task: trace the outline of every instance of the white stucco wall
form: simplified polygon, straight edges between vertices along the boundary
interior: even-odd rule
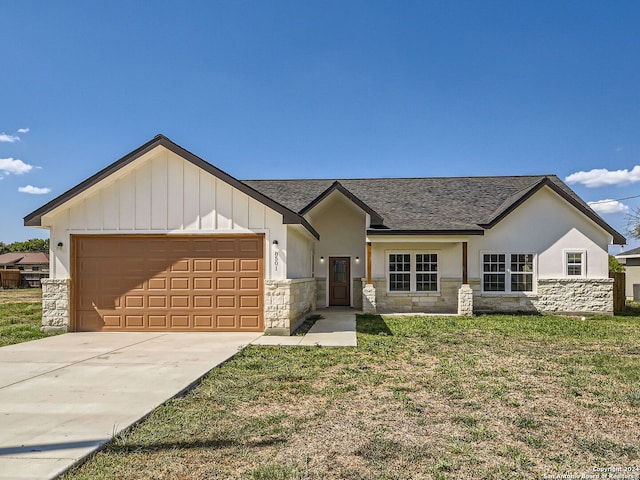
[[[70,234],[226,234],[265,233],[265,278],[270,279],[287,279],[286,257],[287,241],[287,228],[282,222],[282,215],[250,197],[163,147],[157,147],[53,211],[42,219],[42,225],[51,229],[51,278],[64,279],[70,277]],[[274,267],[273,240],[278,240],[279,248],[282,252],[277,272]],[[56,247],[62,241],[63,247]]]
[[[313,209],[308,213],[307,218],[320,235],[320,240],[315,247],[315,276],[321,278],[328,278],[328,257],[351,257],[351,278],[360,278],[365,275],[366,261],[365,253],[366,249],[366,213],[338,191],[334,191]],[[324,262],[321,262],[321,257],[324,257]],[[358,256],[360,261],[355,261]]]
[[[314,264],[314,275],[317,281],[317,289],[318,307],[326,307],[329,296],[329,283],[326,279],[329,275],[329,257],[350,257],[351,280],[350,299],[352,306],[360,308],[361,304],[361,282],[357,280],[365,276],[366,264],[366,228],[368,215],[339,191],[333,191],[306,215],[307,219],[319,233],[321,239],[315,243]]]
[[[313,243],[309,235],[302,232],[297,231],[296,227],[289,225],[287,231],[287,247],[286,252],[287,274],[287,278],[291,279],[308,278],[312,277],[312,264],[311,266],[313,247]]]
[[[481,256],[483,252],[517,252],[537,254],[537,277],[546,279],[557,278],[565,278],[564,257],[566,250],[584,250],[586,254],[586,277],[593,279],[608,279],[608,246],[612,240],[610,235],[590,220],[550,189],[545,187],[536,193],[494,227],[485,231],[485,236],[469,237],[469,278],[481,278]]]

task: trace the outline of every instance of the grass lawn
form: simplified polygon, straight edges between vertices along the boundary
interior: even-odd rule
[[[0,347],[13,344],[45,337],[50,335],[40,331],[42,311],[42,294],[41,289],[12,289],[4,290],[0,289]]]
[[[593,467],[640,466],[640,317],[592,317],[585,321],[553,316],[491,316],[468,317],[358,317],[358,348],[249,347],[232,360],[210,373],[194,391],[155,410],[142,424],[117,438],[88,462],[66,475],[64,479],[249,479],[262,480],[309,479],[467,479],[542,478],[546,475],[594,473]]]

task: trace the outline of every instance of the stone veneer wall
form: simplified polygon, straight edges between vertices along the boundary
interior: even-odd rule
[[[314,278],[304,279],[270,280],[265,280],[264,299],[265,325],[265,332],[277,335],[290,335],[304,319],[307,314],[316,309],[316,282]]]
[[[47,333],[51,333],[64,331],[68,331],[70,319],[70,311],[69,307],[70,299],[70,279],[41,279],[42,287],[42,323],[41,330]]]
[[[317,277],[315,278],[316,284],[316,304],[318,308],[324,308],[328,306],[327,295],[327,290],[326,288],[327,282],[326,278]]]
[[[387,290],[387,278],[376,278],[371,280],[375,289],[375,305],[377,313],[429,312],[430,313],[456,313],[458,305],[458,291],[461,285],[461,280],[457,279],[440,279],[440,293],[389,293]],[[366,286],[366,280],[362,280],[363,286]]]
[[[474,311],[532,312],[567,313],[598,313],[613,314],[613,279],[537,279],[537,292],[528,294],[482,294],[479,280],[473,281],[474,297]]]

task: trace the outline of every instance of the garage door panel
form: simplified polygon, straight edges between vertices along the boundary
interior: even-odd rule
[[[170,328],[187,329],[190,327],[189,315],[170,315]]]
[[[154,290],[166,290],[167,282],[167,278],[152,278],[148,280],[147,287],[149,291]]]
[[[195,315],[194,318],[194,327],[200,329],[205,329],[209,330],[215,327],[213,317],[212,315]]]
[[[254,277],[240,277],[240,284],[239,288],[244,291],[249,290],[253,290],[257,291],[260,287],[260,283],[258,278]]]
[[[169,328],[169,321],[167,315],[148,315],[148,324],[150,329],[154,328],[157,329],[165,330]]]
[[[216,327],[219,329],[235,329],[236,327],[235,315],[216,315]]]
[[[171,290],[188,290],[190,282],[189,281],[189,277],[174,277],[170,279]]]
[[[260,315],[240,315],[240,327],[247,330],[257,328],[259,328],[260,324]]]
[[[227,308],[234,309],[236,306],[236,296],[232,295],[216,295],[216,308]]]
[[[219,272],[235,272],[236,270],[236,261],[233,259],[218,259],[216,262],[216,271]]]
[[[204,291],[211,291],[213,286],[213,279],[210,277],[197,277],[193,279],[193,286],[194,290],[199,291],[197,290]]]
[[[170,295],[170,307],[174,309],[187,309],[191,306],[189,301],[190,297],[185,295]]]
[[[193,304],[194,308],[209,308],[209,309],[213,307],[212,298],[211,296],[203,296],[197,295],[193,297]]]
[[[259,261],[256,259],[240,259],[239,262],[239,271],[242,272],[258,272],[259,270]]]
[[[263,236],[206,237],[155,237],[131,235],[127,236],[75,236],[73,242],[74,265],[72,283],[74,291],[74,329],[91,331],[100,330],[119,330],[142,331],[146,330],[263,331]]]
[[[235,289],[236,279],[235,277],[218,277],[216,280],[216,285],[218,290],[231,290]]]
[[[123,315],[113,315],[108,314],[102,316],[103,323],[104,325],[104,329],[114,328],[119,329],[123,326]]]
[[[126,315],[125,318],[125,328],[131,328],[136,329],[145,327],[144,326],[144,316],[142,315]]]
[[[213,261],[210,259],[194,259],[193,262],[193,271],[196,272],[213,272]]]
[[[240,308],[244,309],[247,308],[258,308],[259,304],[259,298],[255,295],[248,296],[246,295],[241,295],[240,298]]]

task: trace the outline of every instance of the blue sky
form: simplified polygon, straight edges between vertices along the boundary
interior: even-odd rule
[[[3,47],[0,85],[0,242],[47,236],[48,232],[22,226],[22,217],[160,133],[238,178],[318,178],[557,174],[588,202],[640,196],[640,23],[640,2],[634,1],[317,1],[115,1],[101,2],[0,0],[0,37]],[[626,223],[626,210],[640,206],[639,197],[597,206],[608,222],[622,232]]]

